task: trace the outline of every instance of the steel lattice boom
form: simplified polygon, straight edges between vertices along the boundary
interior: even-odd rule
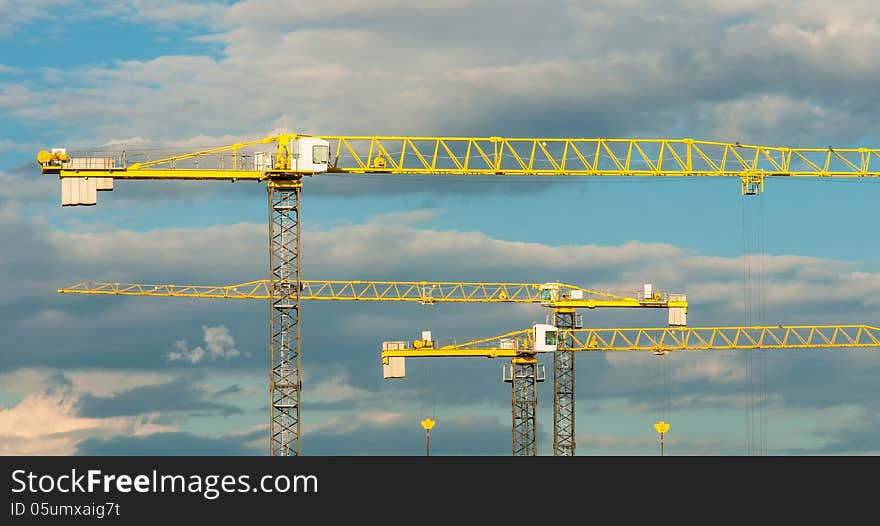
[[[687,139],[579,138],[435,137],[321,136],[331,142],[334,170],[351,173],[387,172],[421,174],[521,175],[654,176],[735,176],[751,175],[810,176],[837,176],[880,175],[880,150],[861,148],[791,148]]]
[[[570,338],[569,351],[648,351],[659,352],[682,351],[763,349],[767,350],[851,348],[880,348],[880,328],[866,325],[810,325],[780,326],[719,327],[604,328],[560,329],[556,338]],[[423,347],[416,349],[387,350],[382,352],[383,359],[391,357],[521,357],[535,354],[535,339],[533,329],[524,329],[487,338],[456,341],[444,346]]]
[[[648,297],[635,292],[628,296],[603,292],[561,283],[517,283],[334,280],[300,280],[300,299],[306,301],[326,300],[339,301],[381,301],[430,303],[530,303],[575,308],[619,307],[624,308],[688,308],[685,296],[662,293]],[[57,290],[58,293],[83,294],[234,299],[270,299],[270,280],[256,280],[233,285],[214,286],[92,282],[82,282]],[[572,292],[576,293],[577,299],[572,299]]]
[[[51,152],[41,151],[37,159],[45,172],[67,177],[104,176],[123,179],[174,179],[261,180],[300,177],[320,172],[297,167],[290,143],[298,139],[313,138],[328,142],[327,171],[339,173],[378,173],[434,175],[513,175],[562,176],[737,177],[743,180],[744,191],[749,183],[761,188],[764,177],[880,177],[880,149],[862,148],[805,148],[758,145],[688,139],[588,138],[549,137],[536,138],[482,137],[390,136],[311,136],[296,134],[282,134],[220,147],[156,158],[156,152],[78,151],[56,160]],[[103,164],[73,163],[72,159],[103,159]]]

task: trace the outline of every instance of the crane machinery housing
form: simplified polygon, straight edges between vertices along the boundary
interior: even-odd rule
[[[300,210],[303,179],[320,173],[472,176],[721,177],[740,179],[743,195],[758,195],[767,177],[880,177],[880,150],[863,148],[790,148],[683,139],[539,138],[392,136],[328,136],[285,133],[200,151],[154,158],[152,152],[67,151],[66,147],[39,151],[35,157],[43,174],[60,177],[62,206],[96,205],[98,192],[113,190],[115,179],[257,181],[267,184],[269,211],[269,276],[271,301],[269,331],[270,381],[270,455],[300,455],[301,350],[300,345]]]

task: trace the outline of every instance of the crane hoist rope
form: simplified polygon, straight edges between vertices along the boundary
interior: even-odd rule
[[[745,325],[766,323],[766,232],[764,208],[764,196],[755,199],[742,198],[743,272],[743,310]],[[767,367],[765,353],[755,353],[745,350],[745,414],[746,450],[747,454],[765,455],[767,451]]]
[[[656,413],[657,423],[661,422],[665,424],[665,429],[668,431],[671,420],[669,368],[669,359],[668,352],[654,352],[658,359],[655,368],[655,381],[657,386],[656,405]],[[664,436],[667,431],[663,431]]]
[[[758,199],[760,235],[758,248],[760,256],[759,263],[760,267],[759,272],[760,279],[759,288],[759,324],[766,324],[767,282],[767,267],[766,216],[764,212],[764,199]],[[762,455],[768,455],[768,406],[769,402],[767,384],[767,361],[764,353],[759,353],[758,357],[760,374],[759,381],[761,396],[761,421]]]

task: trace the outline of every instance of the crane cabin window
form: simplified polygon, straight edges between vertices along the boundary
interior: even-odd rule
[[[547,331],[545,334],[545,345],[547,345],[552,346],[557,344],[557,332],[555,331]]]
[[[314,145],[312,149],[312,162],[316,164],[329,163],[329,146],[325,145]]]

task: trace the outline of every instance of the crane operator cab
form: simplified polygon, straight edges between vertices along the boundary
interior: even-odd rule
[[[540,287],[540,299],[542,303],[546,305],[558,299],[559,289],[559,284],[555,283],[546,283]]]
[[[323,173],[327,172],[329,160],[329,141],[312,137],[298,137],[290,141],[291,170],[316,173]]]
[[[534,346],[534,352],[553,352],[557,350],[557,327],[547,324],[535,324],[533,328]]]
[[[287,154],[289,170],[306,174],[326,173],[328,169],[330,152],[329,141],[313,137],[297,137],[290,140],[287,144]],[[254,153],[254,169],[261,171],[270,171],[283,167],[284,163],[279,163],[271,152],[259,151]],[[282,147],[279,151],[283,151]]]
[[[562,285],[558,283],[547,282],[540,286],[539,293],[541,304],[545,306],[551,306],[558,301],[565,301],[584,300],[584,290]]]

